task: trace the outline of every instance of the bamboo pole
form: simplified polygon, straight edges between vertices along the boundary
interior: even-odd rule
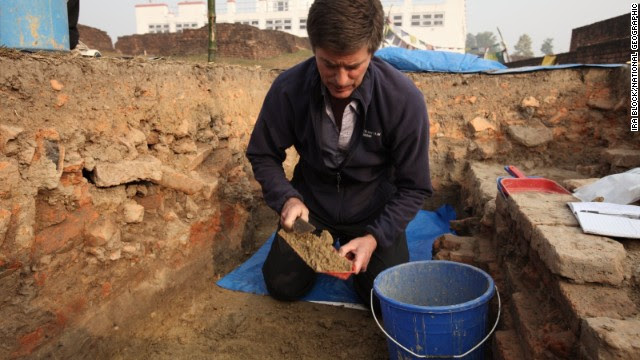
[[[208,0],[208,18],[209,34],[208,57],[208,62],[212,62],[215,60],[215,56],[217,51],[216,28],[215,0]]]

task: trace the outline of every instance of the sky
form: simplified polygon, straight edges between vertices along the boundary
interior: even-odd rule
[[[528,34],[532,39],[532,49],[537,57],[542,55],[540,48],[545,38],[553,38],[554,53],[568,52],[572,29],[631,12],[630,4],[635,1],[623,0],[538,0],[534,1],[514,0],[467,0],[467,33],[477,34],[481,32],[490,31],[497,35],[497,28],[500,28],[509,52],[514,52],[513,48],[521,35]],[[106,31],[115,43],[118,36],[135,34],[135,20],[134,5],[147,3],[151,0],[80,0],[80,23]],[[238,11],[250,7],[255,0],[236,0]],[[216,0],[216,10],[222,13],[226,8],[226,0]],[[181,0],[153,0],[153,2],[165,3],[174,7]],[[422,2],[432,2],[435,0],[416,0]]]

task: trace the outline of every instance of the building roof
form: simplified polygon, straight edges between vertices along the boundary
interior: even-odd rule
[[[136,4],[135,7],[157,7],[161,6],[168,7],[168,5],[164,3],[151,3],[147,4]]]
[[[203,5],[206,3],[202,1],[183,1],[178,3],[178,6],[183,5]]]

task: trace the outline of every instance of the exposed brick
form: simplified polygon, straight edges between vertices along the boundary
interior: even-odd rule
[[[571,195],[542,193],[538,192],[524,192],[511,194],[508,202],[510,211],[515,215],[516,223],[520,231],[528,241],[530,240],[534,227],[541,225],[560,225],[578,227],[579,224],[567,205],[567,202],[579,201]]]
[[[162,168],[162,174],[161,178],[157,179],[152,179],[152,182],[169,188],[183,192],[190,195],[198,192],[203,189],[204,183],[198,179],[193,178],[186,175],[178,172],[166,166]]]
[[[133,198],[136,202],[144,207],[145,211],[153,212],[158,211],[162,211],[164,208],[164,204],[165,196],[161,191],[157,193],[152,195],[145,196],[143,197],[137,196]]]
[[[563,281],[559,281],[560,300],[566,309],[565,313],[572,319],[571,327],[577,330],[581,320],[593,317],[604,317],[618,319],[622,319],[639,314],[635,304],[629,297],[626,290],[622,289],[595,285],[587,285],[573,284]]]
[[[556,226],[540,225],[534,229],[531,241],[531,247],[536,250],[540,258],[552,273],[568,278],[580,283],[589,282],[610,284],[616,286],[621,284],[624,278],[623,264],[626,254],[623,245],[609,238],[584,234],[580,228],[564,226]]]
[[[123,161],[116,163],[100,163],[96,164],[93,174],[95,184],[99,187],[109,187],[128,183],[141,180],[158,181],[162,180],[162,164],[159,160],[151,156],[142,156],[135,160]]]
[[[476,117],[469,122],[469,123],[474,132],[477,133],[482,132],[488,130],[496,131],[496,129],[495,125],[491,124],[488,120],[482,117]]]
[[[192,245],[204,245],[212,242],[216,234],[221,231],[221,224],[220,213],[209,218],[196,222],[191,225],[189,241]]]
[[[581,354],[585,359],[640,359],[640,320],[636,319],[629,319],[621,320],[602,317],[583,319],[582,324],[579,342]]]
[[[553,140],[553,132],[548,128],[544,126],[534,126],[512,125],[507,128],[507,131],[512,138],[518,143],[527,147],[534,147],[543,145]]]
[[[34,246],[32,250],[32,254],[36,259],[43,255],[61,252],[68,250],[73,246],[82,242],[86,224],[96,220],[99,215],[91,206],[87,205],[69,214],[64,222],[54,226],[46,228],[36,235]]]

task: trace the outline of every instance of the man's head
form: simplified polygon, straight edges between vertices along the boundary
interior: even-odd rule
[[[315,52],[318,47],[337,53],[352,53],[365,46],[371,55],[378,49],[382,40],[384,23],[384,13],[380,0],[316,0],[310,8],[307,21],[307,30],[312,48]]]
[[[353,91],[361,84],[373,54],[381,43],[384,23],[382,6],[379,0],[316,0],[311,6],[307,21],[307,30],[322,81],[334,98],[343,99],[350,97]]]

